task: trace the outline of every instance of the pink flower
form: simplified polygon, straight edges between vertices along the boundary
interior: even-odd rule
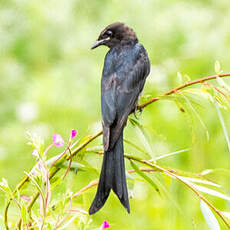
[[[64,146],[64,141],[62,137],[58,134],[53,134],[53,144],[58,147],[60,147]]]
[[[73,129],[72,128],[71,134],[71,138],[74,139],[77,133],[77,130]]]
[[[105,229],[110,227],[110,224],[106,221],[104,221],[102,225],[101,229]]]

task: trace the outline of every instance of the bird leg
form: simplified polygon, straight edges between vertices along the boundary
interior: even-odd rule
[[[140,105],[136,104],[134,110],[134,115],[136,119],[138,119],[137,114],[137,110],[138,112],[139,110],[140,116],[143,110],[142,108],[138,108],[139,106]]]

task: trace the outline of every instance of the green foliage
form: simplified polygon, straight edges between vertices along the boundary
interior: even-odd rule
[[[87,135],[96,133],[100,128],[100,75],[106,48],[101,48],[92,52],[90,47],[103,27],[114,21],[123,21],[134,28],[140,41],[144,44],[149,54],[152,66],[141,101],[145,102],[151,98],[188,81],[230,70],[229,4],[229,0],[211,1],[162,1],[158,0],[140,1],[127,0],[95,1],[63,1],[30,1],[2,0],[0,4],[0,105],[0,176],[1,180],[0,185],[0,228],[4,230],[4,206],[9,199],[13,200],[8,211],[8,223],[13,229],[21,218],[22,226],[43,223],[46,229],[54,229],[55,225],[60,229],[98,229],[105,219],[111,224],[111,229],[210,229],[219,225],[222,230],[227,228],[218,214],[195,194],[191,192],[191,187],[210,201],[229,220],[229,204],[230,188],[229,183],[230,115],[230,79],[218,78],[203,84],[183,89],[169,96],[161,97],[160,101],[146,107],[138,119],[131,117],[125,132],[125,152],[137,160],[132,159],[132,166],[127,159],[126,165],[131,207],[131,214],[127,215],[112,193],[104,208],[95,216],[88,216],[87,211],[95,193],[96,181],[99,175],[102,157],[102,142],[100,137],[77,152],[70,166],[70,160],[57,162],[58,170],[51,164],[60,157],[71,159],[71,155],[66,146],[59,150],[52,148],[45,153],[46,147],[50,145],[52,133],[59,133],[68,140],[69,129],[76,128],[79,132],[79,137],[71,148],[72,152],[91,138]],[[20,189],[13,192],[21,179],[26,177],[25,170],[30,178]],[[39,197],[29,211],[29,204],[39,190],[44,197]],[[31,174],[40,160],[44,173],[36,169],[38,176]],[[138,160],[146,160],[150,164],[159,166],[162,170],[143,164]],[[31,146],[26,145],[27,130],[30,134]],[[38,151],[39,158],[34,158],[31,154],[34,148]],[[48,180],[43,177],[46,173],[53,176]],[[160,192],[160,196],[155,192],[157,187]],[[45,184],[49,181],[50,187]]]
[[[218,222],[210,209],[206,204],[205,202],[201,201],[200,204],[201,210],[206,221],[207,222],[210,229],[211,230],[220,230],[220,228]]]

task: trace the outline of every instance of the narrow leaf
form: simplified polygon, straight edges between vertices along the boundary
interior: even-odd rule
[[[177,72],[177,77],[180,84],[183,84],[183,77],[181,73],[179,72]]]
[[[216,61],[215,64],[215,72],[217,75],[221,74],[222,70],[221,72],[221,66],[219,61]]]
[[[34,184],[37,189],[40,193],[41,197],[42,196],[44,202],[44,195],[42,189],[36,181],[31,175],[24,171],[24,172],[30,179],[32,183],[33,184]]]
[[[133,198],[134,196],[134,187],[135,181],[132,175],[126,171],[127,184],[128,188],[128,192],[129,198]]]
[[[25,224],[27,220],[26,215],[27,211],[25,206],[23,203],[21,206],[21,215],[23,223],[24,224]]]
[[[65,229],[69,226],[68,225],[72,223],[76,218],[80,216],[81,218],[81,214],[80,213],[76,213],[74,216],[69,219],[68,220],[63,226],[59,228],[60,230]]]
[[[230,219],[230,212],[222,212],[224,211],[220,212],[226,217]]]
[[[180,178],[185,181],[188,181],[198,183],[205,184],[217,187],[222,187],[218,184],[214,183],[210,181],[200,179],[196,178],[187,177],[181,176],[177,176]]]
[[[130,141],[126,139],[124,139],[124,143],[125,142],[139,151],[147,155],[149,155],[148,152],[147,152],[139,146]]]
[[[4,178],[2,178],[2,181],[0,183],[0,190],[1,190],[5,193],[10,197],[12,196],[12,192],[10,188],[6,179]]]
[[[86,152],[94,152],[103,151],[103,146],[101,145],[97,145],[99,146],[94,146],[86,149]]]
[[[146,131],[143,126],[143,125],[140,124],[137,120],[130,118],[129,119],[132,125],[135,125],[133,126],[137,127],[138,134],[146,150],[146,152],[148,155],[148,157],[152,157],[150,156],[153,155],[152,147],[150,143],[150,139]],[[151,153],[151,155],[148,154]]]
[[[209,207],[205,202],[201,200],[200,203],[200,207],[205,220],[208,225],[210,230],[220,230],[220,227],[218,222],[215,216],[212,212]]]
[[[155,183],[154,184],[153,180],[140,170],[136,164],[132,161],[130,160],[131,165],[137,174],[146,180],[158,193],[160,193],[159,189]]]
[[[201,175],[205,175],[213,173],[219,173],[224,175],[225,176],[230,177],[230,170],[229,169],[221,168],[218,168],[214,169],[207,169],[202,172],[201,171]]]
[[[187,81],[191,81],[191,79],[189,75],[185,74],[184,77],[186,80]]]
[[[230,94],[230,86],[227,84],[225,82],[222,78],[218,77],[216,79],[219,85],[229,92]]]
[[[214,101],[214,105],[216,109],[217,113],[218,116],[223,130],[224,134],[227,144],[229,152],[230,152],[230,141],[226,126],[221,112],[219,107],[217,103],[215,102]]]
[[[192,186],[196,189],[204,193],[214,196],[218,197],[222,199],[230,201],[230,197],[224,194],[209,188],[202,186],[194,184],[191,183],[191,187]]]
[[[175,155],[180,153],[185,152],[191,150],[188,148],[186,149],[180,150],[170,153],[162,155],[159,156],[153,159],[153,161],[156,161],[167,157]],[[150,161],[152,161],[151,159]]]
[[[88,169],[86,166],[80,163],[76,162],[72,162],[71,165],[70,170],[80,170],[84,171],[84,170]],[[68,162],[64,162],[61,166],[60,164],[60,168],[64,167],[62,168],[67,168],[68,166]]]
[[[193,106],[189,100],[185,95],[182,95],[193,112],[197,118],[200,122],[201,125],[204,129],[206,133],[207,140],[209,141],[209,139],[210,139],[208,130],[205,124],[198,113]]]

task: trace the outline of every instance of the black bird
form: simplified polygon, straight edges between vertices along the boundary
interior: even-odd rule
[[[150,62],[146,51],[142,44],[139,43],[135,33],[132,29],[119,22],[117,22],[108,26],[101,32],[99,37],[92,47],[93,49],[101,45],[104,45],[110,48],[105,57],[101,83],[101,108],[102,114],[103,136],[104,157],[97,192],[93,202],[89,210],[89,214],[93,214],[99,210],[105,203],[112,189],[119,199],[122,204],[127,210],[128,214],[130,211],[128,195],[125,171],[123,141],[123,130],[126,124],[129,114],[136,109],[138,99],[140,94],[143,89],[146,79],[150,71]]]

